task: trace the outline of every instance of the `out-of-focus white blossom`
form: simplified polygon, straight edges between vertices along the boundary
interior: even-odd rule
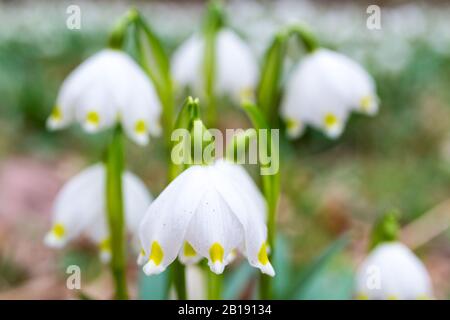
[[[359,268],[356,279],[356,293],[358,298],[363,299],[429,299],[433,297],[430,277],[425,267],[409,248],[398,242],[388,242],[379,244],[369,255],[363,262]]]
[[[130,56],[119,50],[105,49],[89,58],[71,73],[63,83],[58,96],[56,105],[47,121],[48,129],[60,129],[75,121],[79,122],[85,131],[92,133],[114,125],[119,121],[130,138],[137,143],[142,145],[147,143],[149,134],[158,135],[160,131],[159,119],[161,111],[161,105],[153,85],[145,74]]]
[[[352,110],[372,115],[378,111],[378,103],[373,79],[360,65],[343,55],[326,49],[318,49],[311,53],[299,62],[288,79],[286,90],[281,107],[281,114],[287,123],[288,134],[293,137],[299,136],[307,125],[323,131],[329,138],[338,138],[344,130],[347,119]]]
[[[216,41],[215,70],[214,89],[217,95],[229,96],[239,103],[241,99],[252,95],[256,87],[258,75],[258,69],[257,62],[250,49],[244,41],[239,38],[233,31],[226,29],[218,31]],[[205,40],[199,35],[193,35],[180,46],[175,53],[172,60],[172,73],[177,85],[181,87],[190,87],[194,95],[204,96],[204,72],[203,68],[204,58],[204,51]]]
[[[103,164],[96,164],[84,170],[75,176],[65,184],[57,196],[53,206],[54,214],[52,220],[52,227],[45,237],[44,242],[49,246],[57,248],[61,248],[67,243],[83,233],[86,235],[99,246],[101,260],[106,262],[110,259],[111,253],[105,201],[106,194],[105,187],[105,168]],[[136,176],[129,172],[124,172],[123,178],[124,212],[127,227],[134,235],[137,231],[141,220],[148,206],[150,205],[152,198],[145,186]]]

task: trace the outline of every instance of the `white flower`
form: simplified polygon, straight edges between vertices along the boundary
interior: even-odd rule
[[[398,242],[389,242],[378,245],[365,260],[360,267],[357,274],[356,282],[357,297],[363,299],[423,299],[432,298],[432,290],[430,278],[425,267],[409,248]]]
[[[77,120],[86,131],[91,133],[111,126],[120,121],[125,131],[134,142],[145,145],[148,141],[148,134],[158,135],[160,131],[159,120],[161,109],[161,105],[153,85],[145,74],[130,56],[119,50],[105,49],[96,54],[85,61],[69,75],[63,83],[58,96],[56,105],[47,121],[48,129],[60,129]]]
[[[301,61],[289,77],[284,98],[281,107],[281,114],[287,123],[288,134],[293,137],[299,137],[306,125],[322,130],[329,138],[336,138],[341,135],[350,112],[354,110],[372,115],[378,111],[378,104],[373,79],[360,65],[343,55],[326,49],[320,49],[311,53]]]
[[[264,273],[273,276],[275,272],[267,256],[267,229],[264,222],[265,208],[265,202],[257,188],[244,169],[222,159],[211,165],[204,166],[196,165],[191,167],[178,176],[161,194],[151,205],[142,221],[139,234],[143,252],[139,260],[146,263],[143,269],[147,275],[160,273],[181,254],[194,257],[198,255],[207,258],[211,270],[215,273],[219,274],[223,272],[224,268],[232,259],[237,249],[246,256],[251,265],[258,268]]]
[[[108,232],[106,207],[105,202],[105,168],[103,164],[96,164],[82,171],[65,184],[57,196],[54,205],[54,211],[52,227],[43,241],[49,246],[57,248],[62,248],[66,243],[84,232],[92,241],[99,245],[101,259],[106,262],[110,257],[109,232]],[[123,177],[124,211],[126,224],[131,233],[136,233],[140,222],[146,209],[150,205],[152,198],[145,186],[136,176],[129,172],[124,172]]]
[[[219,95],[229,96],[239,103],[241,99],[251,96],[256,87],[258,78],[258,68],[256,60],[247,44],[240,39],[235,33],[230,30],[224,29],[218,32],[216,40],[216,64],[214,84],[215,93]],[[177,84],[181,87],[190,87],[195,95],[204,96],[204,72],[203,68],[204,60],[204,39],[198,35],[194,35],[185,41],[175,53],[172,60],[172,74]]]

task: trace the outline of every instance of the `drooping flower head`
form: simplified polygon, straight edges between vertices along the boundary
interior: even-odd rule
[[[160,195],[151,205],[142,221],[139,233],[141,244],[143,249],[138,260],[141,264],[145,263],[143,270],[148,275],[160,273],[179,256],[183,262],[189,261],[193,262],[200,257],[208,258],[208,264],[212,272],[219,274],[223,272],[225,266],[231,261],[237,250],[246,256],[251,265],[258,268],[264,273],[273,276],[275,272],[267,257],[267,229],[264,221],[265,211],[265,202],[255,185],[243,168],[224,160],[219,160],[211,165],[196,165],[191,167],[178,176]]]
[[[363,299],[429,299],[433,297],[431,283],[429,275],[425,267],[409,248],[399,242],[396,241],[379,244],[362,263],[358,270],[356,281],[356,294],[358,298]]]
[[[54,205],[54,214],[52,220],[52,227],[45,237],[44,242],[50,247],[60,248],[84,232],[93,242],[99,245],[101,259],[105,262],[109,260],[111,254],[109,242],[109,233],[106,219],[105,194],[105,168],[103,164],[96,164],[82,171],[65,184],[57,196]],[[123,181],[124,209],[126,224],[131,233],[136,233],[140,222],[146,209],[150,205],[152,198],[145,186],[136,176],[129,172],[123,172]]]
[[[240,103],[242,98],[246,98],[252,95],[257,83],[258,71],[256,60],[247,44],[235,33],[228,29],[222,29],[218,31],[216,41],[214,90],[218,95],[231,97],[236,103]],[[180,46],[175,53],[172,60],[172,72],[175,82],[181,87],[190,87],[194,95],[204,97],[203,87],[204,89],[203,68],[205,47],[205,41],[201,35],[193,35]]]
[[[71,73],[63,83],[58,96],[56,105],[47,121],[47,127],[54,130],[63,128],[76,121],[80,123],[85,131],[92,133],[114,125],[119,121],[130,138],[138,144],[147,144],[149,134],[158,135],[160,131],[159,119],[161,111],[161,105],[152,83],[132,58],[122,51],[110,49],[105,49],[90,57]]]
[[[288,80],[284,97],[281,106],[281,115],[287,123],[288,133],[291,137],[298,137],[308,125],[323,131],[329,138],[336,138],[340,136],[344,129],[347,119],[352,111],[356,111],[371,115],[377,114],[378,104],[375,88],[375,84],[371,76],[358,64],[344,55],[325,49],[317,49],[306,56],[294,69]]]

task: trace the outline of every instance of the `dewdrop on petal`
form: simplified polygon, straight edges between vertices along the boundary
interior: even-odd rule
[[[286,122],[287,132],[290,137],[294,138],[299,136],[303,133],[305,126],[309,125],[324,132],[330,138],[336,139],[342,134],[349,116],[352,111],[373,115],[378,111],[378,101],[375,91],[375,84],[372,78],[360,65],[343,55],[326,49],[318,49],[309,54],[295,67],[287,82],[286,91],[281,103],[281,116]]]
[[[52,228],[47,234],[44,239],[45,244],[51,247],[57,248],[61,248],[76,237],[82,234],[86,234],[92,241],[98,245],[100,259],[104,262],[108,262],[111,256],[111,252],[108,228],[106,219],[105,196],[105,168],[103,164],[96,164],[82,171],[66,183],[58,194],[55,200],[53,209],[54,213],[52,220]],[[150,205],[152,198],[145,186],[138,178],[129,172],[124,172],[123,177],[124,208],[126,224],[131,233],[137,232],[140,221],[147,207]]]
[[[55,107],[47,120],[47,127],[52,130],[64,128],[74,122],[79,122],[84,130],[89,133],[94,133],[120,122],[126,134],[137,144],[144,145],[148,143],[149,135],[159,135],[160,131],[159,119],[161,112],[161,104],[152,83],[132,58],[122,51],[110,49],[104,49],[86,60],[71,73],[62,84]]]
[[[433,296],[431,282],[428,272],[423,264],[411,250],[399,242],[394,241],[392,242],[384,242],[375,247],[358,269],[356,280],[356,297],[359,299],[397,299],[401,300],[420,299],[431,299]]]
[[[180,251],[188,249],[183,255],[192,257],[199,256],[208,259],[208,264],[212,272],[218,274],[222,273],[226,265],[231,262],[237,250],[246,256],[251,265],[260,269],[264,273],[274,277],[275,272],[267,256],[267,230],[264,220],[265,202],[251,179],[242,172],[243,168],[225,160],[219,160],[211,165],[195,165],[189,168],[172,181],[169,185],[152,204],[147,211],[140,225],[139,236],[143,250],[139,259],[141,263],[145,261],[143,271],[148,275],[161,273],[180,255]]]
[[[258,79],[258,68],[257,61],[247,44],[239,38],[239,36],[229,29],[223,29],[218,32],[216,42],[216,67],[214,83],[217,94],[231,97],[236,103],[240,103],[242,99],[247,99],[252,98]],[[204,39],[198,35],[193,35],[182,44],[174,54],[172,61],[172,74],[177,85],[181,87],[190,87],[194,94],[201,97],[204,96],[203,87],[204,86],[203,71]]]

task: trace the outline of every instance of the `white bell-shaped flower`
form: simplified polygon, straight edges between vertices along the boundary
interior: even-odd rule
[[[77,120],[87,132],[92,133],[111,126],[120,121],[125,131],[130,138],[137,143],[143,145],[147,143],[149,134],[158,135],[161,131],[159,121],[161,110],[161,105],[153,85],[146,75],[130,56],[120,50],[105,49],[92,56],[85,61],[69,75],[63,83],[58,96],[56,105],[47,121],[47,127],[53,130],[65,127]]]
[[[431,282],[429,275],[425,267],[409,248],[398,242],[386,242],[378,245],[363,262],[358,270],[356,280],[356,294],[359,299],[428,299],[433,297]]]
[[[224,160],[219,160],[211,165],[196,165],[191,167],[178,176],[160,195],[151,205],[141,223],[139,234],[143,251],[139,259],[141,263],[147,262],[142,269],[148,275],[160,273],[181,254],[186,258],[199,256],[207,258],[210,268],[214,273],[221,274],[226,266],[233,258],[238,250],[245,255],[251,265],[258,268],[264,273],[273,276],[275,272],[267,256],[267,229],[264,221],[265,211],[265,202],[254,183],[242,167]]]
[[[50,247],[60,248],[83,232],[95,243],[99,245],[101,260],[107,262],[111,256],[105,199],[106,195],[105,186],[105,166],[101,164],[96,164],[82,171],[65,184],[57,196],[54,205],[54,214],[52,220],[52,227],[45,237],[44,242]],[[144,184],[136,176],[129,172],[123,172],[123,179],[124,210],[126,225],[131,234],[136,234],[141,220],[152,199]]]
[[[248,45],[242,40],[232,31],[227,29],[223,29],[218,32],[216,40],[215,71],[214,89],[216,94],[231,97],[236,103],[240,103],[242,99],[251,97],[256,87],[258,78],[258,66],[255,58]],[[173,77],[177,85],[181,87],[190,87],[194,95],[204,97],[204,72],[203,68],[204,58],[204,39],[198,35],[193,35],[182,44],[174,54],[172,61],[172,71]]]
[[[358,64],[344,55],[325,49],[318,49],[307,56],[300,62],[292,72],[287,82],[286,91],[281,106],[281,115],[287,123],[288,134],[292,137],[298,137],[307,125],[323,131],[329,138],[336,138],[340,136],[344,129],[348,117],[353,110],[372,115],[378,111],[378,104],[374,81],[370,75]]]

